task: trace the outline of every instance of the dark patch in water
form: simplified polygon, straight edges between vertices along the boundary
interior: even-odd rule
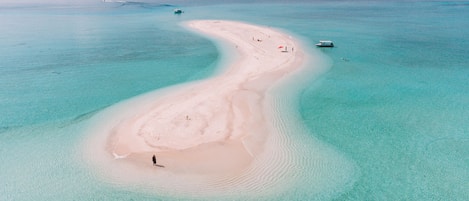
[[[62,123],[57,127],[62,128],[63,128],[68,126],[74,124],[84,121],[90,118],[100,111],[108,107],[109,106],[105,106],[91,111],[86,112],[76,116],[72,119],[70,121],[66,121]]]
[[[130,2],[125,2],[121,4],[121,7],[128,6],[134,6],[144,8],[151,8],[168,7],[175,7],[174,5],[168,4],[150,3],[144,2],[140,2],[128,1]]]
[[[105,108],[109,107],[107,106],[105,106],[100,108],[84,113],[79,115],[74,118],[73,118],[71,122],[74,123],[80,122],[84,120],[88,119],[93,116],[97,113]]]
[[[7,129],[8,131],[10,127],[6,126],[2,127],[0,127],[0,133],[3,133],[7,131]]]
[[[469,3],[465,2],[443,2],[438,5],[444,6],[455,7],[464,7],[469,6]]]

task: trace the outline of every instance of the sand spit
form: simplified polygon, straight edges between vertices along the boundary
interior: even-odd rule
[[[130,99],[105,110],[96,116],[90,131],[92,137],[86,144],[86,157],[98,171],[98,176],[102,176],[111,183],[167,196],[190,197],[225,196],[230,195],[239,197],[264,194],[271,195],[273,191],[286,190],[279,183],[286,185],[291,184],[302,166],[313,166],[330,154],[316,155],[314,160],[303,162],[305,155],[295,156],[295,149],[285,133],[290,131],[275,126],[285,122],[275,112],[269,92],[282,79],[303,67],[306,61],[305,53],[298,42],[288,35],[270,28],[231,21],[203,20],[186,22],[185,26],[202,34],[223,41],[235,50],[237,60],[224,67],[224,71],[216,76],[205,80],[168,88]],[[317,171],[313,168],[308,170],[312,174],[325,175],[329,174],[328,169],[321,166]],[[158,163],[166,167],[162,168],[152,166],[151,157],[155,153]],[[309,163],[303,165],[297,163]]]
[[[186,173],[223,174],[246,168],[249,163],[262,149],[263,143],[268,136],[268,129],[266,123],[266,113],[263,109],[264,93],[280,78],[298,68],[304,57],[302,51],[293,49],[300,46],[288,36],[268,28],[229,21],[192,21],[185,24],[189,27],[206,34],[226,40],[233,44],[240,55],[239,60],[229,66],[226,72],[218,76],[184,88],[153,101],[147,108],[149,109],[122,120],[113,130],[108,150],[116,156],[128,156],[132,158],[142,158],[146,163],[152,154],[156,154],[160,162],[166,164],[168,171],[184,168]],[[187,165],[193,168],[187,169]]]

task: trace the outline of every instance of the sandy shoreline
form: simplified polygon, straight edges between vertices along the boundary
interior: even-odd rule
[[[200,192],[190,184],[197,184],[200,189],[204,182],[207,189],[234,189],[236,183],[247,183],[244,187],[238,185],[236,188],[267,188],[263,180],[276,180],[272,178],[266,178],[257,170],[272,175],[277,167],[258,167],[254,164],[270,164],[274,161],[267,161],[274,157],[277,163],[284,165],[280,160],[289,160],[288,157],[281,157],[281,147],[273,147],[272,143],[280,143],[270,135],[276,132],[272,125],[274,109],[266,107],[266,95],[270,89],[285,77],[300,69],[306,63],[306,56],[299,43],[290,36],[270,28],[231,21],[202,20],[188,22],[183,25],[204,35],[216,38],[233,47],[238,59],[224,67],[223,72],[212,78],[183,85],[160,94],[137,97],[114,107],[126,109],[112,109],[101,117],[103,121],[98,123],[91,132],[98,133],[89,145],[90,155],[94,155],[95,161],[104,169],[112,166],[111,174],[118,178],[138,183],[147,183],[154,188],[178,191],[188,191]],[[156,170],[150,159],[153,154],[157,155],[158,163],[165,166]],[[158,183],[162,178],[170,178],[172,183]],[[155,180],[147,180],[154,175]],[[265,143],[269,143],[267,151]]]
[[[266,122],[262,104],[264,94],[276,81],[287,73],[296,70],[302,62],[303,54],[299,46],[291,37],[268,28],[255,26],[231,21],[191,21],[185,25],[204,34],[220,38],[234,45],[240,56],[238,60],[227,68],[225,73],[174,93],[153,102],[149,111],[145,111],[124,120],[118,125],[114,129],[110,146],[110,151],[117,157],[129,156],[135,158],[149,159],[152,154],[156,154],[160,162],[166,165],[168,169],[191,165],[197,174],[201,169],[205,173],[232,171],[244,167],[261,151],[262,143],[268,135]],[[212,148],[218,151],[214,152],[207,150]],[[174,160],[181,157],[185,160]]]

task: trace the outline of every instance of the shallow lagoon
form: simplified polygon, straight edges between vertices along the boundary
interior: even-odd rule
[[[1,177],[4,188],[0,189],[1,200],[70,200],[74,199],[119,200],[155,200],[155,195],[140,192],[137,185],[130,187],[120,184],[108,183],[83,166],[79,142],[85,137],[82,130],[88,119],[104,108],[136,95],[174,84],[203,78],[211,75],[221,61],[216,46],[206,39],[193,35],[177,25],[184,20],[206,18],[233,19],[281,28],[301,37],[310,46],[322,39],[333,39],[337,47],[330,49],[320,49],[332,62],[332,67],[319,78],[310,80],[299,91],[297,97],[278,101],[289,108],[283,111],[300,119],[311,137],[319,140],[344,155],[357,166],[357,174],[345,186],[334,188],[322,194],[309,189],[309,182],[299,182],[276,197],[280,200],[288,199],[391,200],[464,200],[468,198],[469,168],[469,130],[467,118],[469,112],[468,65],[467,50],[469,30],[467,23],[469,7],[463,2],[395,2],[354,3],[340,2],[317,2],[296,4],[252,4],[184,6],[185,14],[178,16],[171,13],[173,7],[141,4],[87,8],[2,8],[0,42],[0,122]],[[165,201],[182,197],[158,197]],[[271,199],[266,196],[239,199]]]

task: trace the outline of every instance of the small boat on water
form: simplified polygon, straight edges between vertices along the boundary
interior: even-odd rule
[[[174,9],[174,14],[181,14],[184,12],[180,9]]]
[[[332,41],[328,40],[320,40],[322,41],[318,41],[320,42],[316,44],[316,46],[321,47],[334,47],[334,45]]]

